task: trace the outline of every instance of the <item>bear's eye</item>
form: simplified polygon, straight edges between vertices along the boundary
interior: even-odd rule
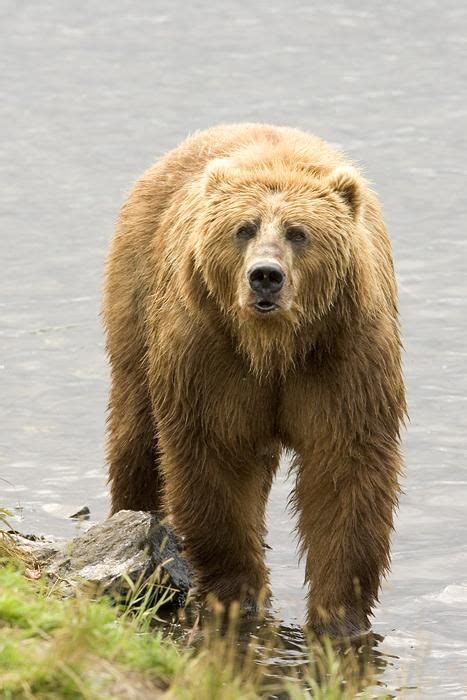
[[[237,239],[242,240],[249,240],[253,238],[256,234],[257,228],[256,224],[252,222],[248,222],[243,224],[239,226],[236,232]]]
[[[306,232],[302,227],[298,226],[291,226],[287,228],[285,235],[287,240],[296,243],[302,243],[307,240],[307,236]]]

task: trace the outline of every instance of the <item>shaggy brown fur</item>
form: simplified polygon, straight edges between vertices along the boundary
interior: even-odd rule
[[[339,153],[318,138],[293,129],[249,124],[217,127],[194,135],[148,170],[137,183],[122,210],[107,265],[104,310],[112,374],[108,450],[113,512],[123,509],[157,509],[170,514],[186,542],[187,553],[198,571],[201,591],[215,595],[223,604],[247,596],[252,599],[268,586],[262,543],[266,503],[282,447],[294,451],[297,480],[293,496],[309,584],[308,621],[315,629],[339,632],[365,628],[389,559],[389,543],[400,472],[399,427],[405,413],[395,286],[390,246],[377,201],[360,174]],[[273,312],[259,313],[247,274],[258,261],[276,264],[286,277]]]

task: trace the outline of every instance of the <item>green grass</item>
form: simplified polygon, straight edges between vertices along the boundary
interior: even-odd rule
[[[105,599],[93,601],[82,598],[62,600],[49,595],[44,584],[27,580],[22,571],[10,564],[0,569],[0,686],[5,698],[26,697],[49,698],[115,697],[114,684],[125,684],[126,671],[133,670],[141,676],[140,681],[153,683],[155,687],[165,688],[182,669],[189,659],[179,653],[173,644],[163,641],[160,633],[140,632],[135,623],[120,621],[116,609]]]
[[[341,700],[356,697],[363,684],[354,654],[336,654],[330,642],[314,647],[308,668],[296,679],[271,679],[267,663],[267,644],[258,649],[253,639],[239,655],[235,627],[222,636],[214,626],[188,633],[188,643],[177,643],[162,634],[163,626],[157,623],[157,607],[151,607],[149,589],[134,588],[124,609],[105,598],[92,599],[84,593],[74,598],[62,599],[40,575],[36,564],[18,553],[11,540],[0,531],[0,698],[9,700],[19,698],[58,699],[155,698],[197,700],[250,700],[269,697],[273,691],[285,693],[293,700],[312,697],[318,700]]]

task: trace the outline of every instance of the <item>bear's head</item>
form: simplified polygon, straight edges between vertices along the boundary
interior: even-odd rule
[[[301,349],[299,338],[311,334],[342,301],[345,296],[351,297],[363,310],[372,306],[371,261],[366,236],[361,233],[366,184],[351,165],[313,166],[294,154],[266,155],[262,153],[256,159],[247,151],[242,154],[212,160],[203,173],[201,183],[202,205],[199,209],[194,240],[195,266],[212,298],[225,318],[232,321],[240,347],[249,358],[252,369],[261,375],[277,367],[283,371],[307,350],[306,341]]]

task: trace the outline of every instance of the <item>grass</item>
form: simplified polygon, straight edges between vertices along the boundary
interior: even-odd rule
[[[222,635],[216,625],[207,625],[201,630],[194,626],[184,643],[177,643],[163,634],[164,627],[157,623],[158,607],[151,603],[150,589],[135,585],[124,608],[105,598],[92,599],[84,593],[63,600],[41,574],[34,561],[21,553],[5,532],[0,531],[0,699],[11,700],[18,698],[59,699],[153,698],[197,700],[245,700],[274,697],[296,700],[313,697],[317,700],[342,700],[355,697],[371,697],[360,693],[364,684],[358,660],[354,653],[338,654],[329,641],[313,647],[309,665],[296,679],[273,678],[268,664],[269,650],[278,641],[272,635],[267,643],[257,644],[253,637],[239,650],[237,627],[233,624]],[[7,515],[0,511],[0,521]]]

